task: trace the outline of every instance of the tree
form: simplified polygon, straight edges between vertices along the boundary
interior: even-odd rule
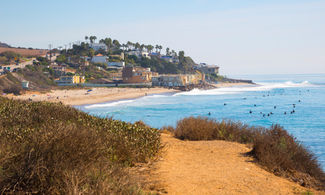
[[[152,45],[147,45],[147,49],[150,54],[154,48],[154,46]]]
[[[183,51],[179,51],[179,55],[178,53],[180,62],[184,62],[185,56],[185,52]]]
[[[140,47],[141,45],[137,42],[135,45],[135,49],[138,49],[136,50],[140,49]]]
[[[86,36],[85,37],[86,43],[87,41],[89,38],[90,37]]]
[[[118,40],[113,40],[113,45],[118,49],[119,49],[121,45],[120,44]]]
[[[89,37],[90,43],[94,43],[94,41],[98,38],[95,36],[91,36]]]
[[[127,45],[128,49],[129,51],[133,45],[134,44],[130,41],[128,41],[126,45]]]
[[[156,52],[157,53],[158,53],[159,45],[157,45],[155,46]]]
[[[170,56],[170,50],[167,46],[166,51],[166,55],[169,56]]]
[[[58,63],[62,63],[66,61],[66,56],[64,55],[59,55],[58,57],[57,55],[56,62]]]
[[[142,52],[145,47],[144,43],[143,45],[142,43],[140,46],[140,51]]]
[[[104,42],[108,48],[109,51],[112,46],[112,39],[110,38],[105,38]]]

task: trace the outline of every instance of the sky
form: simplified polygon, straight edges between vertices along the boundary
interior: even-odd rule
[[[158,44],[178,51],[183,49],[186,55],[192,57],[195,62],[219,65],[221,74],[228,75],[257,74],[286,74],[325,73],[325,0],[169,0],[125,0],[121,1],[101,0],[57,0],[53,1],[35,0],[0,0],[0,41],[15,46],[41,48],[48,48],[49,43],[56,47],[63,46],[78,41],[83,41],[86,35],[96,35],[98,39],[109,37],[116,39],[123,43],[129,41],[155,45]]]

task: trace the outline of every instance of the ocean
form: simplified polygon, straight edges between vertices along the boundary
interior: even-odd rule
[[[187,92],[182,92],[174,94],[165,94],[146,96],[141,98],[89,105],[78,106],[77,108],[90,114],[102,117],[112,117],[123,121],[134,122],[140,120],[153,127],[158,128],[168,125],[175,126],[178,120],[190,116],[203,116],[216,119],[216,120],[229,119],[242,122],[249,125],[269,127],[273,124],[279,124],[282,126],[317,156],[321,165],[325,170],[325,74],[301,74],[297,75],[246,75],[234,76],[230,78],[250,79],[257,83],[257,86],[239,86],[227,88],[221,88],[209,90],[201,90],[197,89]]]

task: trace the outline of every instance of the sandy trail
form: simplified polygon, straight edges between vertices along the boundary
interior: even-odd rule
[[[264,170],[252,162],[252,158],[242,155],[250,150],[245,145],[241,144],[223,141],[181,141],[174,138],[170,135],[162,134],[162,141],[166,146],[162,158],[158,161],[152,174],[152,177],[158,179],[164,190],[169,194],[298,194],[305,193],[309,190],[283,178],[278,177]]]

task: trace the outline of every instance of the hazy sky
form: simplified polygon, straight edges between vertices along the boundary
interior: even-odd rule
[[[55,47],[63,46],[72,42],[84,39],[85,35],[95,35],[100,39],[108,36],[123,42],[129,41],[147,44],[157,44],[177,50],[183,50],[198,63],[203,62],[220,65],[222,74],[261,74],[284,73],[325,73],[325,0],[170,0],[132,0],[116,1],[104,0],[57,0],[53,1],[41,0],[0,0],[0,41],[15,46],[47,48],[50,43]]]

